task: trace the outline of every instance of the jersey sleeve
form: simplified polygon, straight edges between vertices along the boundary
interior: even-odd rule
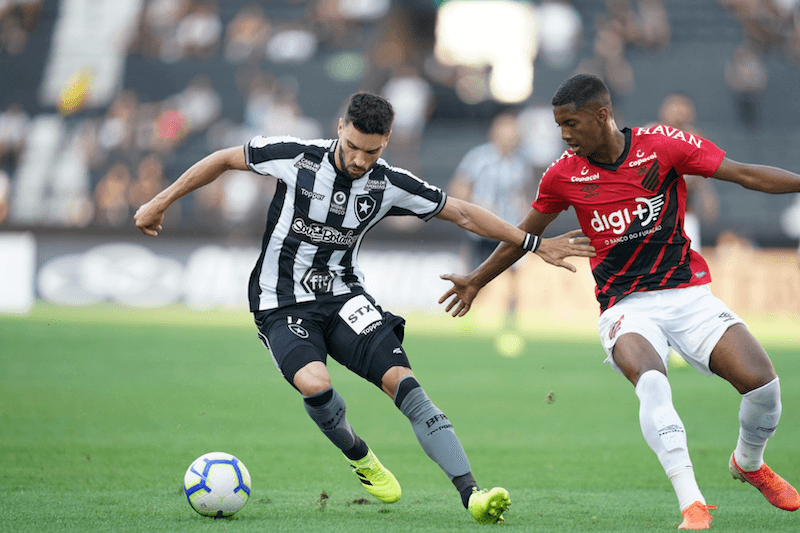
[[[710,141],[684,132],[684,138],[670,138],[669,140],[673,156],[673,164],[676,171],[680,174],[696,175],[706,177],[713,175],[717,171],[726,153]]]
[[[425,221],[430,220],[441,212],[445,205],[447,196],[441,189],[418,178],[408,171],[392,167],[386,169],[386,175],[393,187],[386,192],[391,195],[392,206],[388,212],[387,216],[415,216]]]
[[[557,188],[553,185],[559,175],[557,167],[554,164],[546,171],[540,181],[536,198],[532,205],[533,208],[542,213],[551,214],[567,210],[570,205],[564,198],[557,193]]]
[[[244,148],[247,167],[260,175],[270,175],[281,178],[290,173],[282,172],[287,166],[291,167],[297,157],[309,148],[296,138],[288,137],[270,137],[256,136],[245,144]]]

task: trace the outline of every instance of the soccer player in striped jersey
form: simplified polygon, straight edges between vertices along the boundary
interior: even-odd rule
[[[438,217],[487,238],[508,242],[541,256],[546,262],[575,271],[575,267],[563,260],[570,255],[590,257],[595,252],[578,230],[553,239],[540,239],[513,226],[484,209],[450,196],[405,170],[389,166],[380,156],[389,141],[394,113],[389,101],[365,92],[351,96],[344,117],[338,122],[338,139],[309,141],[292,138],[254,138],[244,146],[220,150],[194,164],[175,182],[138,209],[134,217],[137,228],[154,237],[161,231],[165,212],[172,203],[193,190],[212,182],[226,170],[248,170],[277,179],[277,189],[269,209],[262,249],[250,279],[249,300],[260,337],[284,378],[302,394],[304,408],[320,429],[343,453],[368,493],[387,503],[395,502],[401,497],[401,485],[348,423],[344,398],[333,388],[326,364],[327,355],[383,390],[409,420],[422,448],[442,469],[458,490],[463,504],[478,523],[500,523],[511,502],[508,492],[500,487],[481,490],[472,475],[470,464],[448,418],[431,402],[414,375],[401,343],[404,333],[404,318],[383,310],[363,288],[364,277],[356,260],[365,233],[386,216],[415,216],[425,221]]]
[[[685,428],[673,405],[666,364],[671,346],[699,372],[724,378],[742,395],[739,414],[740,428],[737,444],[728,462],[733,477],[757,487],[772,505],[792,512],[800,507],[798,491],[764,464],[763,453],[768,439],[774,434],[781,412],[779,381],[769,357],[741,320],[708,290],[711,276],[705,260],[691,248],[684,227],[686,188],[683,174],[711,177],[765,193],[800,193],[800,176],[779,168],[735,162],[707,139],[663,125],[619,130],[615,124],[609,91],[601,79],[581,73],[565,81],[552,99],[555,120],[569,148],[544,174],[530,212],[519,228],[540,236],[550,222],[571,205],[576,211],[580,225],[598,253],[590,261],[601,313],[597,326],[609,364],[632,383],[640,402],[639,421],[645,440],[656,454],[674,488],[683,517],[679,529],[709,529],[712,518],[695,478],[687,447]],[[511,246],[501,242],[489,260],[466,276],[445,275],[455,285],[439,299],[454,316],[464,316],[478,291],[522,255]]]

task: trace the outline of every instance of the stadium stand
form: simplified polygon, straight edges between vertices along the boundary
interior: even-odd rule
[[[792,105],[793,90],[800,80],[796,29],[789,14],[776,8],[757,17],[733,0],[576,0],[568,2],[582,18],[582,40],[574,59],[559,69],[537,58],[533,96],[517,106],[504,106],[491,100],[469,105],[460,100],[446,75],[435,75],[431,60],[436,12],[433,2],[414,0],[351,3],[364,11],[339,10],[337,0],[114,0],[103,17],[136,15],[116,22],[121,29],[114,46],[122,46],[121,74],[104,101],[92,101],[99,93],[82,94],[80,74],[66,84],[74,93],[64,93],[64,79],[81,70],[86,58],[64,47],[60,26],[70,13],[80,22],[71,32],[92,30],[86,3],[75,0],[40,0],[30,14],[12,2],[0,14],[0,70],[8,81],[0,95],[0,137],[3,121],[24,126],[28,142],[11,148],[0,138],[0,164],[8,210],[0,229],[52,229],[61,227],[115,233],[129,230],[124,224],[135,208],[130,192],[142,160],[156,158],[166,180],[174,179],[184,168],[213,149],[239,143],[268,128],[300,135],[332,136],[341,101],[357,89],[379,92],[396,68],[411,64],[430,81],[434,105],[423,128],[417,156],[423,178],[442,187],[465,152],[483,139],[491,117],[506,107],[546,106],[560,82],[580,67],[610,77],[621,125],[652,123],[663,96],[675,90],[690,94],[698,108],[697,126],[736,160],[767,163],[800,172],[793,150],[800,140],[800,106]],[[760,246],[793,246],[797,243],[782,232],[775,218],[791,204],[792,198],[756,194],[715,183],[722,209],[718,221],[703,226],[703,241],[713,245],[721,230],[730,229]],[[742,103],[726,77],[726,69],[743,43],[754,49],[765,73],[766,85]],[[186,235],[210,230],[227,193],[222,189],[206,198],[187,198],[177,225]],[[213,230],[222,235],[235,230],[257,235],[263,216],[253,209],[255,220],[228,224]],[[105,67],[93,73],[114,72],[113,46],[96,48],[91,51]],[[573,219],[562,216],[551,231],[569,230]],[[738,105],[755,112],[755,122],[742,121]],[[119,205],[119,218],[102,213],[101,205]],[[445,228],[441,234],[427,230],[430,238],[454,238]],[[229,190],[248,191],[240,178]],[[395,157],[390,144],[386,159],[403,167]],[[131,185],[118,180],[123,165]]]

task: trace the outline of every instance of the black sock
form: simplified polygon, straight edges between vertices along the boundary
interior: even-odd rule
[[[452,482],[461,495],[462,503],[465,508],[468,508],[469,498],[473,491],[473,489],[479,489],[479,488],[471,472],[464,475],[458,476],[452,479]]]
[[[347,450],[343,451],[344,455],[350,460],[356,461],[362,459],[367,455],[368,451],[368,447],[366,443],[360,437],[356,435],[355,438],[356,441],[354,446]]]

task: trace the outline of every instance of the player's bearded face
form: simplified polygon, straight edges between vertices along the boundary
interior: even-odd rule
[[[353,180],[359,178],[372,168],[388,143],[389,135],[373,134],[366,134],[361,132],[349,123],[345,125],[340,118],[338,130],[339,141],[335,153],[337,168]]]
[[[602,129],[597,117],[597,108],[593,105],[576,110],[574,104],[554,108],[554,117],[561,130],[562,138],[576,155],[580,157],[587,157],[596,152],[599,147],[602,137]]]

